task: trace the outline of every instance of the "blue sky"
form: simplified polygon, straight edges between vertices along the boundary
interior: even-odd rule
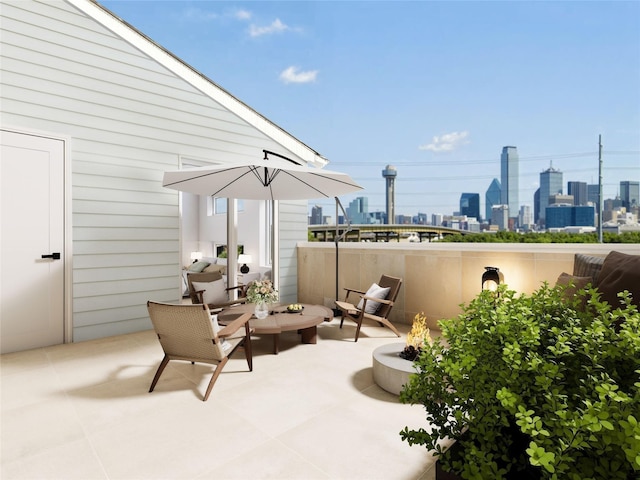
[[[451,214],[458,209],[461,192],[479,192],[484,214],[484,194],[492,179],[500,175],[499,159],[503,145],[517,146],[520,159],[520,203],[532,205],[540,173],[551,164],[563,172],[565,194],[567,181],[598,182],[598,134],[602,134],[605,199],[616,195],[620,180],[640,180],[640,2],[604,1],[419,2],[257,1],[101,1],[103,5],[294,136],[330,160],[329,169],[346,172],[365,188],[356,195],[369,198],[369,211],[385,210],[383,171],[388,164],[396,166],[396,213],[414,215],[419,212]],[[333,201],[311,201],[326,206],[325,215],[335,213]],[[341,199],[345,207],[356,194]]]

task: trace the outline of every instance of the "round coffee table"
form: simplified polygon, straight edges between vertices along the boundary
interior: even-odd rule
[[[274,355],[279,353],[279,333],[286,331],[298,331],[301,335],[301,343],[312,344],[317,343],[317,326],[325,321],[332,321],[334,311],[321,305],[302,304],[304,308],[300,313],[288,313],[285,305],[270,305],[270,314],[264,319],[251,318],[249,324],[256,334],[273,334]],[[256,305],[248,303],[225,309],[217,315],[220,323],[230,322],[244,313],[253,312]]]

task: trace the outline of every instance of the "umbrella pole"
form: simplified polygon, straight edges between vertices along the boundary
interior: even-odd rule
[[[335,285],[335,300],[338,301],[339,297],[339,241],[346,237],[346,236],[350,230],[350,223],[347,214],[338,197],[335,197],[336,205],[336,231],[334,236],[336,261],[335,266],[335,274],[336,278]],[[345,219],[346,227],[344,231],[340,236],[339,231],[339,214],[338,207],[342,210]],[[337,308],[333,309],[334,316],[341,316],[341,311]]]
[[[335,249],[335,301],[339,301],[338,269],[339,269],[338,246],[339,226],[338,205],[339,201],[337,197],[335,197],[336,203],[336,210],[335,214],[336,224],[336,229],[334,237]],[[340,316],[341,312],[336,306],[333,310],[334,317]]]

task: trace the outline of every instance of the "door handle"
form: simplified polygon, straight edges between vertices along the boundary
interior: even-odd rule
[[[59,252],[55,252],[51,254],[45,254],[41,255],[41,258],[45,259],[49,258],[54,260],[58,260],[62,257],[61,256]]]

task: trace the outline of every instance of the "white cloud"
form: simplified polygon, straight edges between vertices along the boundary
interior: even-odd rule
[[[264,35],[268,35],[277,33],[281,33],[290,29],[291,28],[282,22],[278,18],[269,25],[260,27],[253,24],[250,26],[249,31],[250,36],[255,37]]]
[[[221,17],[217,13],[213,12],[208,12],[199,8],[189,8],[183,12],[183,16],[186,20],[193,21],[206,21],[215,20]]]
[[[226,18],[232,18],[239,21],[247,21],[252,18],[252,14],[249,10],[240,9],[232,11],[228,11],[223,14],[205,10],[195,7],[184,10],[183,14],[183,18],[189,21],[203,22],[223,19]]]
[[[290,83],[310,83],[315,82],[318,72],[317,70],[300,71],[299,67],[291,66],[281,72],[280,77],[281,81],[287,84]]]
[[[429,150],[435,152],[445,152],[452,151],[462,145],[468,143],[466,140],[469,134],[467,130],[462,132],[453,132],[438,136],[434,136],[431,143],[417,147],[421,150]]]
[[[246,10],[241,9],[234,12],[234,17],[239,20],[247,20],[251,19],[252,15],[252,13],[251,12]]]

